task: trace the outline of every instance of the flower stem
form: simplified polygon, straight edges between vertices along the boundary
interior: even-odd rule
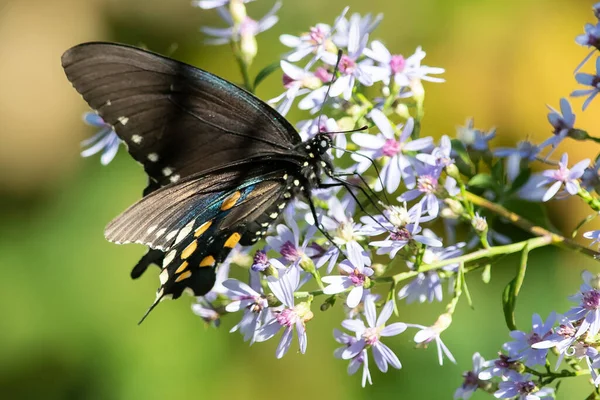
[[[235,57],[241,72],[244,84],[244,88],[251,93],[254,93],[253,85],[249,75],[249,71],[248,70],[249,66],[246,62],[241,52],[240,43],[237,41],[232,41],[231,44],[233,53]]]
[[[510,211],[498,204],[491,202],[486,199],[467,191],[464,194],[467,200],[478,206],[485,208],[494,213],[506,219],[514,225],[534,235],[542,237],[546,236],[551,238],[551,244],[560,247],[569,249],[596,258],[600,258],[600,253],[583,246],[571,239],[567,238],[536,225],[526,219],[515,213]]]

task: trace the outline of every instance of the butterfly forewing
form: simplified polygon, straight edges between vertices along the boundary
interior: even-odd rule
[[[251,94],[216,76],[188,65],[147,51],[126,46],[107,43],[87,43],[72,48],[63,55],[62,62],[68,78],[89,104],[108,123],[114,126],[116,132],[127,145],[132,157],[143,164],[146,171],[153,180],[162,185],[221,166],[260,156],[289,156],[294,154],[296,145],[301,142],[300,137],[286,120],[269,106]]]

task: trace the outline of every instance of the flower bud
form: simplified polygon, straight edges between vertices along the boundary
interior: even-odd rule
[[[463,214],[464,212],[464,208],[461,202],[457,200],[449,198],[448,198],[444,200],[444,202],[449,208],[457,217]]]
[[[381,276],[385,273],[387,269],[386,265],[379,263],[375,263],[371,265],[371,267],[374,272],[374,276],[377,277]]]
[[[242,34],[241,37],[241,46],[240,44],[242,58],[246,64],[246,65],[250,65],[257,54],[257,43],[254,34]]]
[[[230,0],[229,9],[235,26],[236,25],[241,24],[245,20],[247,16],[246,8],[244,4],[243,0]]]
[[[485,217],[480,216],[477,212],[471,222],[472,225],[475,230],[479,233],[483,233],[487,231],[488,227],[488,225]]]
[[[590,280],[590,286],[593,288],[597,290],[600,290],[600,274],[595,274]]]
[[[457,166],[453,163],[451,163],[446,166],[446,173],[451,177],[458,181],[461,179],[459,170]]]
[[[424,88],[420,80],[419,79],[415,79],[410,82],[410,86],[413,96],[413,97],[419,106],[422,106],[424,100],[425,94]]]
[[[411,117],[409,110],[406,104],[402,103],[398,103],[395,108],[394,111],[396,114],[405,119],[407,119]]]

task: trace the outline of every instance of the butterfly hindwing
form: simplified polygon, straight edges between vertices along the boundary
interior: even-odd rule
[[[119,136],[126,144],[133,158],[142,164],[152,180],[162,185],[218,167],[261,156],[289,156],[301,139],[292,126],[272,108],[251,94],[214,75],[186,64],[143,50],[127,46],[108,43],[86,43],[71,48],[62,56],[62,63],[68,78],[89,104],[108,123],[112,125]]]

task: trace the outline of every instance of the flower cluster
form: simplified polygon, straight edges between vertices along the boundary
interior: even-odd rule
[[[596,215],[600,210],[600,158],[570,162],[567,153],[553,160],[554,152],[565,140],[600,141],[574,125],[577,119],[567,98],[560,99],[560,111],[549,107],[550,136],[540,144],[523,141],[512,147],[493,147],[497,129],[478,130],[471,118],[452,135],[425,136],[421,130],[425,96],[424,82],[442,83],[443,68],[422,65],[426,54],[418,45],[413,53],[402,54],[371,38],[383,16],[351,14],[346,8],[330,23],[318,23],[298,35],[282,34],[279,39],[287,51],[276,65],[282,70],[282,92],[269,102],[284,116],[295,106],[306,118],[296,124],[303,141],[317,134],[330,134],[334,146],[330,151],[336,173],[311,193],[313,198],[292,201],[285,211],[283,220],[265,232],[267,239],[250,248],[236,248],[219,268],[217,283],[210,293],[196,300],[192,311],[215,327],[226,315],[239,314],[231,332],[239,332],[251,344],[280,336],[275,357],[284,357],[297,336],[299,352],[306,353],[311,320],[340,303],[345,314],[332,338],[341,345],[333,355],[348,362],[348,374],[362,370],[362,386],[373,383],[371,364],[382,372],[403,367],[395,350],[389,347],[388,338],[414,329],[414,347],[425,348],[434,341],[439,364],[455,358],[440,337],[451,326],[458,301],[470,301],[466,276],[481,271],[486,283],[497,256],[521,252],[523,263],[504,296],[505,317],[509,322],[531,249],[560,244],[592,256],[599,254],[505,209],[503,203],[530,201],[529,206],[541,209],[544,202],[578,196]],[[455,398],[467,399],[478,388],[501,398],[538,399],[551,398],[556,390],[555,379],[581,374],[573,362],[585,358],[595,384],[600,383],[596,371],[600,366],[595,341],[600,328],[600,278],[587,272],[581,292],[572,298],[580,304],[560,317],[552,314],[545,322],[535,314],[531,332],[520,332],[510,323],[512,341],[505,344],[498,360],[486,361],[476,352],[473,364]],[[230,43],[249,92],[266,76],[279,69],[269,65],[253,80],[249,79],[248,67],[257,55],[256,35],[277,23],[278,2],[265,17],[257,21],[248,17],[243,0],[198,0],[194,4],[203,9],[215,8],[227,23],[228,28],[202,28],[212,44]],[[91,113],[85,120],[103,130],[88,143],[84,156],[103,151],[102,163],[110,162],[119,145],[115,131]],[[444,308],[431,325],[399,320],[403,303],[437,302]],[[589,87],[572,93],[572,97],[585,96],[584,111],[600,90],[600,56],[594,74],[576,73],[576,82]],[[557,348],[559,363],[566,362],[572,370],[559,374],[537,368],[546,364],[550,348]],[[575,40],[580,44],[600,49],[600,21]],[[533,237],[518,241],[502,233],[507,222],[527,231]],[[247,270],[247,282],[228,277],[230,264]],[[600,230],[584,233],[584,237],[600,243]],[[600,5],[594,6],[595,16],[600,15]]]

